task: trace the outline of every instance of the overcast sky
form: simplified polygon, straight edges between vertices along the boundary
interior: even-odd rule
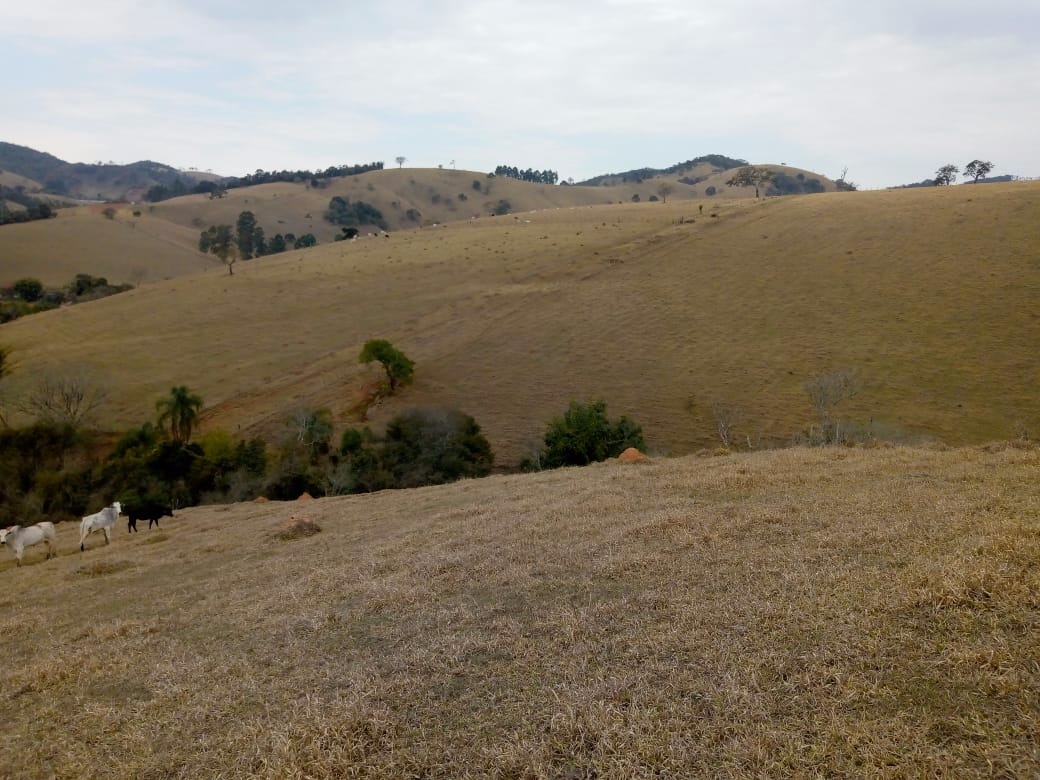
[[[1040,176],[1040,2],[1036,0],[768,0],[427,0],[307,0],[299,3],[258,0],[38,0],[5,4],[0,24],[5,80],[0,99],[0,140],[31,146],[67,160],[132,162],[143,158],[235,176],[263,169],[313,168],[407,157],[407,166],[492,170],[498,163],[552,170],[576,179],[643,166],[660,167],[708,153],[800,166],[836,178],[847,165],[849,181],[878,188],[928,178],[941,164],[990,159],[996,173]]]

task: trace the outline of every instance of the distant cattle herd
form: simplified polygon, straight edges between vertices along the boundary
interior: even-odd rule
[[[50,522],[41,522],[30,526],[15,525],[8,528],[0,529],[0,544],[5,544],[11,551],[17,562],[17,566],[21,566],[25,548],[43,542],[46,546],[46,560],[56,555],[55,543],[56,537],[54,524]],[[82,518],[80,529],[80,552],[85,551],[87,538],[95,531],[103,531],[106,546],[111,540],[111,531],[123,511],[123,505],[117,501],[97,512]],[[138,520],[148,519],[150,529],[153,524],[158,528],[160,518],[164,516],[173,516],[171,507],[157,502],[145,502],[126,506],[126,515],[128,519],[128,533],[137,531],[136,524]]]

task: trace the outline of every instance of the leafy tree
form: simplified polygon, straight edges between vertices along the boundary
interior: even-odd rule
[[[511,203],[505,199],[500,199],[493,209],[492,213],[499,216],[509,214],[512,209]]]
[[[309,232],[295,239],[294,245],[294,249],[308,248],[317,245],[317,240],[315,236]]]
[[[937,169],[934,180],[936,186],[940,186],[944,185],[949,186],[956,180],[959,169],[954,164],[947,164]]]
[[[200,234],[199,248],[202,252],[214,254],[228,267],[229,275],[233,275],[233,265],[237,258],[238,248],[235,241],[235,236],[230,225],[219,225],[210,227]]]
[[[977,183],[980,178],[984,178],[993,170],[994,166],[992,162],[975,159],[968,164],[964,170],[964,175],[972,177],[973,183]]]
[[[176,442],[184,443],[189,442],[192,430],[199,422],[203,399],[199,396],[191,393],[186,386],[178,386],[171,388],[169,396],[156,402],[156,409],[159,414],[158,419],[158,424],[161,429],[168,425],[171,437]]]
[[[255,248],[254,243],[255,232],[258,227],[255,215],[250,211],[244,211],[239,214],[236,224],[236,244],[239,255],[244,261],[253,257]]]
[[[102,212],[104,217],[109,220],[114,220],[117,213],[115,207],[106,207]]]
[[[729,187],[740,187],[753,186],[755,189],[755,197],[759,199],[760,195],[759,187],[769,181],[773,176],[773,172],[767,169],[754,166],[747,166],[739,169],[726,183]]]
[[[268,244],[267,249],[268,254],[277,254],[286,251],[287,247],[285,237],[279,233],[272,238]]]
[[[675,187],[669,182],[661,182],[657,188],[657,193],[665,204],[669,195],[673,194]]]
[[[388,425],[380,457],[383,469],[393,475],[395,487],[403,488],[445,483],[467,477],[482,477],[490,474],[493,461],[491,447],[474,418],[457,410],[424,408],[409,410],[395,417]]]
[[[381,363],[387,375],[390,393],[394,393],[398,386],[409,384],[414,380],[414,363],[388,341],[383,339],[374,339],[366,342],[363,347],[359,356],[359,362],[365,364],[377,361]]]
[[[601,400],[585,404],[572,402],[563,416],[553,419],[549,424],[544,437],[545,448],[540,456],[541,465],[552,468],[569,465],[583,465],[615,457],[629,447],[645,449],[641,426],[624,416],[615,421],[609,420],[606,413],[606,404]]]
[[[41,281],[35,278],[28,277],[17,280],[13,286],[14,291],[18,298],[27,302],[34,302],[40,299],[43,294],[43,285]]]
[[[407,158],[403,156],[399,156],[395,157],[395,161],[399,165],[399,169],[402,167],[404,162],[407,161]]]
[[[333,196],[323,217],[333,224],[349,227],[358,227],[366,224],[375,225],[386,231],[388,226],[381,212],[373,206],[363,201],[356,201],[352,202],[347,198],[339,196]]]

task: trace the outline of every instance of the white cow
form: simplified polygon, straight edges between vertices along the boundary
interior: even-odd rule
[[[6,529],[0,529],[0,543],[6,544],[12,551],[17,561],[17,566],[21,565],[23,554],[25,548],[43,541],[47,546],[46,560],[55,555],[53,543],[56,537],[54,524],[50,522],[42,522],[35,525],[26,527],[16,525]]]
[[[81,552],[85,550],[85,541],[89,534],[100,529],[104,532],[106,546],[110,543],[111,535],[111,530],[117,521],[121,510],[121,503],[117,501],[94,514],[82,518],[80,533],[80,548]]]

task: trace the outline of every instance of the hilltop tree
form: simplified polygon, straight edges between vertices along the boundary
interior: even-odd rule
[[[769,181],[773,176],[773,172],[767,169],[754,166],[747,166],[739,169],[726,183],[729,187],[742,187],[753,186],[755,189],[755,197],[760,198],[760,186]]]
[[[407,158],[404,156],[399,156],[395,157],[395,163],[396,161],[399,166],[399,170],[402,166],[403,168],[403,163],[407,161]]]
[[[949,186],[956,180],[959,169],[954,164],[947,164],[937,169],[934,179],[935,186],[940,186],[944,185]]]
[[[169,396],[156,402],[156,409],[159,414],[158,419],[158,425],[162,428],[169,427],[171,437],[175,442],[188,443],[193,428],[198,424],[203,400],[200,396],[191,393],[185,385],[171,388]]]
[[[392,394],[399,385],[411,384],[414,377],[414,363],[388,341],[380,339],[366,341],[359,356],[359,362],[365,364],[377,361],[381,363],[387,375],[389,386],[389,390]]]
[[[980,178],[984,178],[993,170],[994,166],[992,162],[980,160],[976,159],[967,164],[963,172],[966,177],[972,177],[973,183],[977,183]]]
[[[675,187],[669,182],[661,182],[657,188],[657,193],[661,198],[661,199],[665,204],[667,201],[667,197],[675,192]]]
[[[236,245],[234,234],[230,225],[220,225],[218,226],[211,226],[200,234],[199,248],[202,252],[216,255],[228,267],[229,275],[233,275],[233,265],[237,258],[238,249]]]

